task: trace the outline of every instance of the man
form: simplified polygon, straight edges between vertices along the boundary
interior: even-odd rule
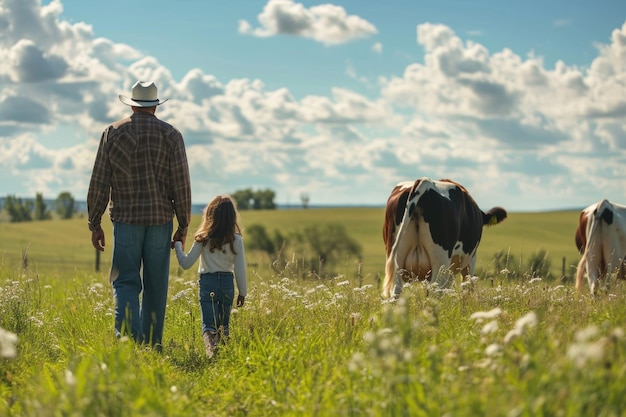
[[[105,236],[101,226],[101,218],[108,206],[113,228],[114,241],[110,279],[114,290],[116,335],[130,334],[137,342],[148,343],[157,350],[161,350],[169,277],[170,253],[172,241],[181,240],[184,245],[191,212],[191,196],[189,172],[183,137],[177,128],[155,117],[156,107],[168,100],[158,100],[157,88],[153,82],[138,81],[132,88],[132,97],[119,96],[120,101],[132,107],[132,115],[116,122],[104,130],[96,157],[87,196],[89,227],[92,233],[92,244],[99,252],[104,250]],[[177,218],[178,228],[172,237],[174,214]]]

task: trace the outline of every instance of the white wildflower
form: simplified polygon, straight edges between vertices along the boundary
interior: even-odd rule
[[[504,343],[507,344],[514,338],[523,335],[526,328],[536,326],[537,322],[537,318],[535,313],[533,310],[517,320],[514,328],[508,332],[504,339]]]
[[[500,352],[501,350],[501,346],[498,344],[494,343],[487,346],[487,348],[485,350],[485,354],[488,356],[493,356]]]
[[[502,312],[502,310],[498,307],[495,308],[486,312],[477,312],[473,313],[470,317],[470,319],[475,319],[477,323],[482,323],[483,320],[494,319],[499,316]]]
[[[464,281],[460,283],[462,289],[463,288],[468,286],[471,286],[472,284],[472,282],[468,281]]]
[[[13,358],[17,355],[17,351],[16,346],[18,339],[17,335],[4,329],[0,328],[0,358]]]
[[[594,325],[591,325],[582,330],[579,330],[575,335],[575,340],[578,342],[586,342],[593,339],[597,337],[600,332],[598,327]]]
[[[497,332],[499,328],[497,321],[494,320],[484,325],[481,331],[482,334],[489,334]]]
[[[575,336],[576,341],[569,346],[567,352],[567,357],[571,359],[577,366],[582,368],[584,366],[589,362],[598,362],[603,358],[606,346],[609,342],[608,337],[601,337],[597,340],[593,340],[598,336],[599,332],[597,326],[591,326],[578,332]]]
[[[346,281],[341,281],[336,284],[338,286],[342,286],[349,285],[349,280],[344,280]]]
[[[68,385],[72,386],[76,384],[76,379],[73,373],[68,369],[66,369],[65,372],[65,380]]]
[[[374,333],[371,331],[367,331],[363,336],[364,343],[371,344],[375,341],[376,337]]]
[[[33,316],[32,316],[28,319],[37,327],[42,327],[44,324],[43,320],[40,319],[40,318]]]
[[[357,287],[353,288],[353,291],[358,292],[364,292],[368,289],[373,287],[373,285],[371,284],[367,284],[361,287]]]

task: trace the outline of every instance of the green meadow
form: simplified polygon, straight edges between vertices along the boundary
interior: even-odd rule
[[[527,416],[618,416],[626,414],[625,283],[612,281],[610,288],[594,297],[574,291],[572,279],[579,257],[573,241],[579,212],[513,213],[501,224],[484,228],[475,277],[444,290],[425,283],[410,283],[397,301],[381,300],[380,287],[385,259],[382,238],[383,208],[330,208],[322,209],[241,212],[242,228],[260,224],[269,231],[293,232],[309,225],[342,224],[362,247],[362,260],[347,260],[331,278],[302,278],[288,267],[272,269],[266,254],[247,252],[249,291],[244,307],[233,311],[230,340],[211,361],[204,357],[195,268],[183,272],[172,257],[169,298],[162,354],[113,336],[113,299],[107,274],[110,262],[112,240],[110,222],[104,222],[108,247],[100,259],[100,271],[95,271],[95,254],[84,218],[14,224],[0,222],[0,327],[18,336],[15,353],[1,349],[0,376],[0,416]],[[543,274],[532,273],[525,265],[538,252],[550,266]],[[193,218],[190,235],[199,222],[199,216]]]

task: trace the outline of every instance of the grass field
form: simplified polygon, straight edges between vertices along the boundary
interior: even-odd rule
[[[381,300],[376,275],[382,273],[384,254],[381,235],[383,209],[353,208],[241,213],[244,227],[254,224],[284,230],[328,222],[344,223],[363,248],[363,280],[341,275],[328,279],[301,279],[287,270],[273,272],[259,253],[249,255],[249,294],[244,307],[233,312],[231,339],[211,362],[203,356],[195,271],[182,272],[173,264],[162,354],[113,336],[113,302],[106,272],[110,263],[110,225],[105,224],[109,244],[99,272],[94,271],[94,253],[84,219],[17,224],[0,223],[0,327],[18,335],[16,356],[0,358],[0,416],[508,416],[621,416],[626,411],[626,302],[626,284],[615,281],[609,292],[593,297],[575,292],[571,282],[524,275],[512,281],[493,269],[492,253],[507,249],[519,260],[538,250],[546,250],[559,277],[562,257],[570,265],[578,261],[573,239],[578,212],[512,214],[504,223],[486,229],[479,253],[479,267],[496,274],[495,281],[478,272],[477,279],[442,290],[424,283],[411,283],[394,303]],[[22,255],[27,247],[28,263],[23,266]]]

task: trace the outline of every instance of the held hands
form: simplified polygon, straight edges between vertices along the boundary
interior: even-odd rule
[[[184,249],[186,239],[187,229],[186,229],[182,231],[178,228],[174,235],[172,239],[171,246],[172,250],[176,241],[180,241],[182,245],[183,251]]]
[[[245,297],[240,295],[239,294],[237,300],[236,305],[237,307],[241,307],[243,306],[245,301]]]

